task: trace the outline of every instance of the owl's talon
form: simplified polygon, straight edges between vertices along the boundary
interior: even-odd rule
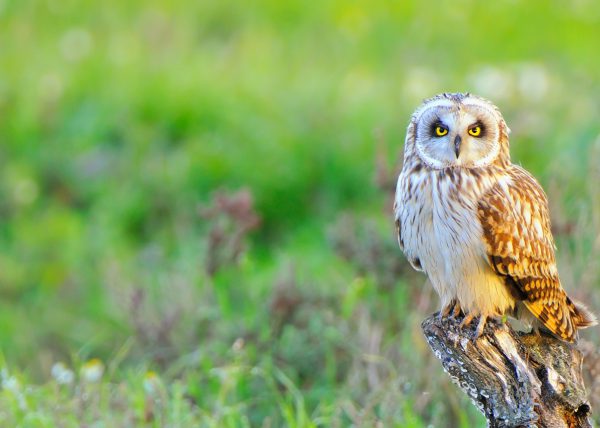
[[[461,308],[459,303],[457,301],[452,310],[451,318],[456,318],[459,316],[461,312]]]
[[[449,316],[451,312],[455,313],[453,312],[458,304],[456,300],[453,300],[440,311],[439,316],[440,320]]]
[[[461,329],[469,326],[475,317],[476,316],[472,313],[468,313],[470,314],[465,315],[459,326]]]
[[[481,315],[479,319],[475,333],[474,339],[478,339],[482,334],[486,324],[486,322],[488,318],[486,315]]]

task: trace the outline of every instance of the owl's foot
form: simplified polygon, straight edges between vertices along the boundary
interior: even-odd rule
[[[439,314],[440,319],[441,318],[445,318],[449,315],[453,308],[456,303],[456,300],[451,300],[449,304],[442,308],[442,309]]]
[[[442,319],[451,316],[449,317],[455,318],[461,313],[461,309],[460,305],[457,300],[453,299],[450,303],[441,310],[439,314],[440,319]]]
[[[461,329],[469,326],[473,320],[477,315],[471,312],[471,313],[466,314],[459,326]]]
[[[475,313],[471,312],[466,315],[465,316],[459,326],[461,329],[470,326],[475,318],[479,318],[475,331],[474,335],[473,340],[475,340],[481,336],[485,327],[486,323],[489,317],[485,315],[479,315]]]
[[[457,318],[461,313],[461,307],[459,303],[457,301],[452,310],[452,312],[450,316],[453,318]]]
[[[488,318],[486,315],[482,315],[479,317],[479,321],[476,328],[475,333],[474,339],[476,339],[480,337],[483,332],[484,329]]]

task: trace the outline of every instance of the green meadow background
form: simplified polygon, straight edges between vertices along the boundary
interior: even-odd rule
[[[438,299],[425,277],[412,271],[397,248],[391,206],[409,116],[423,99],[443,91],[469,91],[489,98],[499,106],[511,128],[512,159],[534,173],[549,194],[561,276],[568,291],[600,313],[600,5],[596,1],[355,1],[109,0],[101,2],[66,0],[0,0],[0,426],[15,427],[482,427],[485,420],[449,380],[421,337],[420,322],[438,307]],[[600,379],[590,376],[592,364],[600,365],[598,328],[585,332],[586,374],[597,416],[600,409]]]

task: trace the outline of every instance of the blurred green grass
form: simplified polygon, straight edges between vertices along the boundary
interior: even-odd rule
[[[419,321],[438,304],[424,279],[407,270],[394,243],[388,188],[399,168],[405,127],[411,112],[423,99],[441,91],[470,91],[491,98],[502,110],[512,130],[512,157],[540,178],[550,196],[557,237],[561,273],[569,289],[598,309],[600,208],[599,87],[600,6],[588,0],[566,3],[541,1],[369,2],[332,0],[316,3],[293,1],[136,1],[93,3],[66,1],[0,1],[0,342],[5,369],[0,397],[0,421],[13,426],[70,426],[102,420],[110,426],[390,426],[471,426],[482,421],[446,380],[420,337]],[[230,193],[244,188],[251,193],[261,226],[241,238],[245,249],[235,263],[225,263],[214,276],[206,273],[210,234],[217,226],[236,231],[228,216],[201,217],[198,207],[210,205],[218,188]],[[81,403],[86,380],[77,376],[74,384],[58,386],[50,371],[61,360],[74,371],[95,356],[111,368],[91,393],[91,403]],[[163,389],[159,400],[141,386],[149,370],[157,371]],[[19,379],[20,393],[10,389],[9,379]]]

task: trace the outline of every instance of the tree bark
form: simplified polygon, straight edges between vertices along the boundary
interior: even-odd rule
[[[441,318],[435,313],[421,324],[428,343],[450,377],[470,398],[487,419],[489,427],[549,427],[553,428],[591,427],[590,413],[591,409],[587,399],[581,371],[583,358],[581,352],[573,346],[548,335],[517,333],[506,323],[500,325],[492,321],[487,324],[483,333],[478,339],[474,339],[474,326],[460,328],[460,319]]]

